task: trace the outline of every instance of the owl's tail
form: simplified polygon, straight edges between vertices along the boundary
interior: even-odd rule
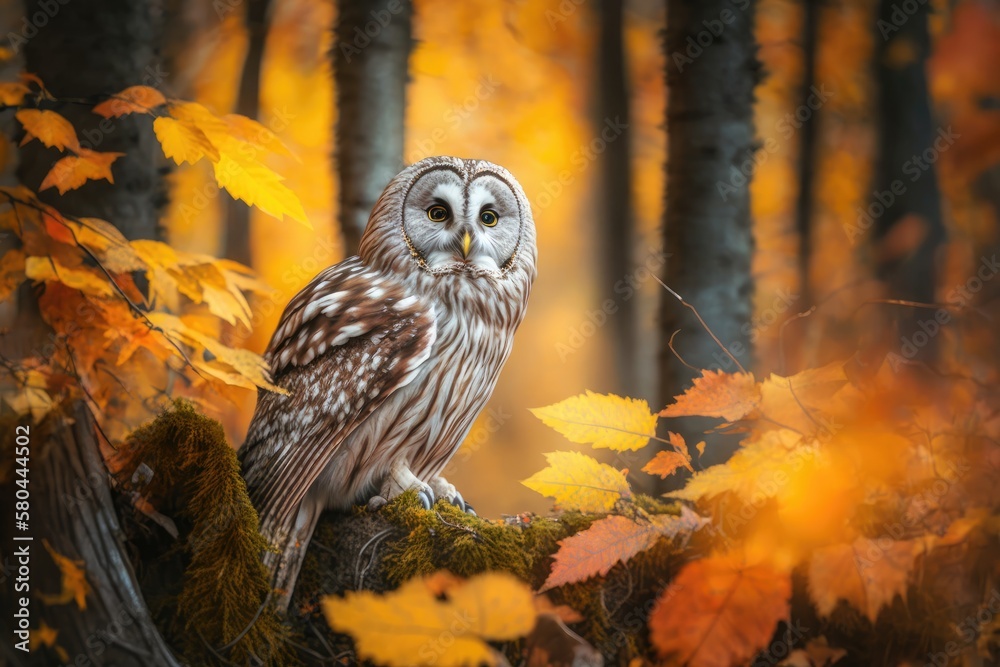
[[[322,510],[319,504],[307,497],[300,505],[297,511],[291,514],[293,521],[292,525],[280,525],[276,522],[269,521],[266,514],[262,513],[261,533],[273,548],[264,553],[263,561],[270,573],[272,584],[278,607],[283,610],[287,610],[312,535]]]

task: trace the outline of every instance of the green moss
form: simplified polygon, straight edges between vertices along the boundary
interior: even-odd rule
[[[181,400],[151,423],[133,432],[120,451],[125,463],[117,475],[124,492],[138,492],[160,512],[178,523],[180,541],[168,546],[160,556],[160,562],[183,560],[183,572],[179,587],[161,586],[152,598],[168,622],[167,634],[188,660],[198,664],[251,663],[255,657],[265,664],[285,664],[287,655],[283,648],[286,632],[268,598],[271,586],[259,554],[268,546],[257,530],[258,518],[248,496],[235,453],[227,442],[221,424],[198,413],[191,404]]]

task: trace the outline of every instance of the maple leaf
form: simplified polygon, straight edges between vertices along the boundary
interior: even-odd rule
[[[670,587],[658,601],[649,618],[650,640],[661,656],[673,658],[677,663],[700,667],[725,667],[746,664],[769,642],[778,623],[789,616],[791,589],[790,575],[766,563],[747,565],[740,555],[734,553],[712,556],[685,564]]]
[[[538,472],[521,483],[545,496],[553,497],[562,509],[572,509],[588,512],[609,512],[620,499],[631,497],[631,491],[624,474],[612,467],[578,452],[554,452],[545,454],[549,467]]]
[[[794,472],[801,468],[804,460],[821,455],[815,448],[806,449],[802,447],[802,436],[791,430],[768,431],[740,448],[726,463],[710,467],[693,475],[682,490],[671,492],[671,496],[694,501],[713,497],[728,492],[734,493],[747,503],[758,502],[763,498],[775,497],[782,488],[775,480],[792,478]]]
[[[39,192],[55,186],[60,194],[79,188],[89,180],[106,180],[110,183],[114,183],[111,167],[112,163],[118,158],[124,156],[124,153],[110,152],[97,152],[81,148],[78,155],[65,157],[56,162],[46,176],[39,187]]]
[[[81,148],[73,125],[65,118],[54,111],[33,109],[23,109],[16,112],[15,116],[29,134],[40,141],[47,147],[52,147],[62,150],[70,149],[76,153]]]
[[[530,409],[533,414],[574,443],[590,443],[596,448],[607,448],[617,451],[633,451],[643,448],[656,433],[657,417],[651,413],[647,401],[621,397],[613,394],[604,395],[588,392],[546,407]]]
[[[719,417],[731,422],[739,420],[752,412],[760,402],[760,391],[751,373],[727,373],[720,371],[704,370],[701,377],[694,378],[693,386],[682,394],[675,397],[675,403],[663,409],[659,414],[664,417],[698,416]]]
[[[69,245],[76,245],[76,240],[72,232],[72,228],[58,211],[50,206],[45,205],[43,208],[42,217],[45,230],[47,234],[57,241]]]
[[[642,469],[645,473],[658,475],[663,479],[673,474],[679,467],[684,467],[693,472],[690,454],[683,437],[679,434],[669,431],[668,440],[675,449],[671,451],[659,451]]]
[[[85,267],[75,268],[64,267],[55,257],[26,257],[25,262],[25,273],[27,277],[38,282],[60,282],[68,287],[90,294],[103,297],[111,297],[116,293],[108,280],[101,274],[96,271]]]
[[[498,663],[498,655],[487,642],[514,640],[531,632],[536,616],[531,591],[522,582],[505,573],[485,573],[462,582],[450,577],[409,580],[395,591],[382,595],[367,591],[349,592],[343,598],[327,597],[322,600],[323,612],[331,628],[338,632],[348,633],[353,637],[359,657],[390,666],[433,665],[452,667]]]
[[[0,104],[7,106],[17,106],[22,104],[24,97],[31,91],[25,84],[18,82],[4,82],[0,84]]]
[[[166,157],[172,159],[179,165],[186,163],[195,164],[203,157],[207,157],[213,162],[219,159],[218,149],[211,142],[201,129],[191,123],[164,116],[155,119],[153,124],[154,132]]]
[[[638,521],[622,516],[608,516],[593,523],[589,528],[559,542],[560,547],[554,556],[554,561],[549,577],[539,590],[543,591],[565,584],[579,582],[594,576],[604,576],[617,564],[626,562],[639,553],[648,549],[662,537],[671,538],[682,532],[692,532],[704,525],[705,520],[684,506],[680,516],[654,515],[647,521]]]
[[[905,601],[907,584],[917,556],[923,552],[925,545],[921,540],[896,541],[886,538],[877,539],[859,538],[853,542],[834,545],[817,550],[811,558],[808,571],[810,596],[822,616],[829,616],[842,598],[874,622],[882,608],[889,605],[898,593]]]
[[[94,107],[93,112],[106,118],[120,117],[127,114],[136,113],[150,114],[157,107],[166,103],[166,99],[161,92],[154,88],[147,86],[140,85],[127,88]]]
[[[43,540],[43,544],[62,574],[60,593],[54,594],[38,593],[38,597],[46,604],[64,604],[71,601],[75,601],[79,610],[87,609],[86,597],[91,591],[91,587],[86,578],[82,561],[73,560],[59,553],[49,544],[47,540]]]
[[[5,253],[0,260],[0,301],[6,300],[20,284],[25,278],[25,254],[19,249],[12,249]]]

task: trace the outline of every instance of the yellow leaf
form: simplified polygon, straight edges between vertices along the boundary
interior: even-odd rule
[[[238,138],[247,143],[271,153],[293,156],[290,150],[275,133],[257,121],[242,115],[234,114],[228,114],[222,118],[227,123]]]
[[[64,150],[68,148],[75,152],[80,151],[80,145],[75,130],[70,122],[55,111],[32,109],[21,109],[15,115],[25,129],[33,138],[37,138],[46,146]]]
[[[701,377],[694,379],[693,386],[683,394],[675,397],[675,403],[665,408],[660,412],[660,416],[669,417],[694,416],[719,417],[731,421],[742,419],[756,408],[760,400],[760,392],[751,373],[727,373],[720,371],[704,370]]]
[[[214,168],[215,178],[220,187],[225,189],[235,198],[243,201],[250,206],[256,206],[266,213],[280,220],[287,216],[311,228],[301,203],[298,198],[288,187],[281,183],[281,177],[263,164],[250,160],[244,160],[234,154],[222,153]]]
[[[172,159],[179,165],[187,162],[194,164],[206,155],[213,162],[219,159],[218,150],[201,130],[196,126],[188,122],[168,117],[157,117],[153,124],[154,132],[166,157]]]
[[[23,101],[24,96],[28,94],[30,90],[27,86],[22,83],[16,82],[5,82],[0,84],[0,104],[7,106],[19,106]]]
[[[650,413],[648,404],[643,400],[622,397],[612,394],[604,395],[588,392],[546,407],[532,409],[531,412],[549,426],[575,443],[590,443],[596,448],[607,448],[617,451],[634,451],[643,448],[656,433],[657,416]]]
[[[13,249],[6,252],[0,260],[0,301],[6,300],[20,284],[25,278],[25,257],[23,252],[18,249]]]
[[[631,491],[624,474],[612,467],[578,452],[553,452],[545,455],[549,466],[523,481],[524,485],[546,496],[553,497],[562,509],[590,512],[608,512],[614,507],[618,500],[631,497]]]
[[[66,224],[70,227],[78,244],[87,248],[97,256],[101,263],[110,273],[124,273],[134,271],[144,270],[149,267],[139,256],[119,230],[109,223],[103,220],[95,218],[80,218],[76,220],[67,220]]]
[[[17,373],[16,377],[19,386],[17,392],[5,394],[4,401],[19,415],[29,415],[38,423],[52,410],[55,405],[53,398],[48,392],[46,376],[37,370],[31,370]]]
[[[166,103],[166,99],[161,92],[152,87],[139,85],[130,87],[95,106],[92,111],[106,118],[119,117],[133,113],[139,113],[150,114],[157,107]]]
[[[412,579],[395,591],[382,595],[367,591],[349,592],[343,598],[327,597],[322,600],[323,612],[332,629],[352,635],[359,657],[390,666],[432,665],[451,667],[498,664],[498,653],[486,642],[514,640],[528,634],[534,626],[536,616],[532,593],[525,584],[505,573],[486,573],[462,582],[449,577],[444,579]]]
[[[116,292],[104,275],[95,270],[83,267],[77,268],[68,268],[61,265],[54,257],[27,257],[25,261],[25,272],[27,277],[39,282],[60,282],[68,287],[90,294],[102,297],[112,297]]]
[[[47,540],[43,540],[43,544],[62,574],[61,589],[58,594],[49,594],[39,593],[38,597],[46,604],[64,604],[71,601],[75,601],[79,610],[87,609],[86,597],[92,590],[86,579],[82,561],[73,560],[59,553],[51,547]]]
[[[839,600],[843,599],[874,622],[882,608],[891,604],[897,594],[905,600],[908,581],[917,556],[925,549],[921,540],[896,541],[886,538],[875,539],[859,538],[852,543],[840,544],[820,549],[813,554],[809,566],[809,593],[820,614],[826,618],[832,613]]]
[[[670,493],[671,496],[694,501],[713,497],[726,492],[734,493],[747,503],[756,502],[763,498],[775,497],[782,489],[781,481],[787,484],[797,470],[801,468],[805,460],[820,456],[820,452],[814,447],[803,447],[801,434],[786,430],[767,431],[759,438],[748,443],[737,451],[728,462],[708,468],[694,474],[683,489]]]
[[[262,357],[248,350],[229,347],[214,338],[187,325],[182,319],[167,313],[155,312],[147,316],[150,322],[171,339],[200,351],[205,349],[210,355],[212,360],[206,360],[201,352],[190,359],[197,369],[228,383],[249,388],[261,387],[284,395],[288,392],[272,383],[267,365]],[[219,363],[226,365],[229,369],[217,367]]]
[[[78,156],[66,156],[55,163],[40,185],[39,192],[55,186],[60,194],[79,188],[87,181],[104,179],[114,184],[111,166],[114,161],[125,153],[109,152],[96,152],[81,148]]]

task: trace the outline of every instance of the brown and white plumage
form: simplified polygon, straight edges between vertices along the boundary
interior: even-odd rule
[[[438,475],[459,446],[491,394],[523,316],[536,269],[535,231],[529,205],[521,187],[505,169],[484,161],[441,157],[425,159],[400,172],[385,189],[369,220],[359,254],[323,271],[288,304],[266,354],[276,384],[290,392],[285,395],[262,390],[240,457],[249,492],[259,512],[261,531],[281,552],[264,554],[286,605],[315,524],[323,508],[345,508],[378,495],[387,499],[412,488],[461,502],[461,496]]]

